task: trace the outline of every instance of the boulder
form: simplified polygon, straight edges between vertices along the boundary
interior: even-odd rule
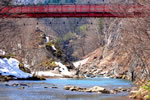
[[[111,90],[115,93],[126,92],[130,92],[132,90],[129,88],[118,88]]]
[[[19,84],[15,83],[13,84],[11,85],[13,86],[19,86]]]
[[[72,91],[80,91],[82,89],[79,87],[72,86],[70,89]]]
[[[89,89],[90,90],[93,92],[98,92],[106,90],[105,89],[105,88],[97,86],[95,86]]]
[[[20,89],[24,89],[26,87],[19,87],[21,88],[17,88]]]
[[[49,87],[45,87],[43,88],[47,88]]]
[[[64,89],[67,90],[71,90],[69,89],[73,86],[65,86]]]
[[[106,94],[112,93],[110,91],[105,89],[105,88],[97,86],[95,86],[91,88],[84,88],[73,86],[65,86],[64,89],[67,90],[73,91],[86,92],[90,92],[103,93],[108,93]]]
[[[105,89],[105,88],[97,86],[95,86],[91,88],[90,87],[89,91],[96,92],[106,93],[109,94],[110,92],[110,91]]]

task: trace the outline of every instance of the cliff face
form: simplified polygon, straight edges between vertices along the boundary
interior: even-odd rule
[[[87,67],[87,68],[86,72],[84,69],[84,73],[91,75],[93,74],[109,76],[114,77],[123,78],[131,80],[142,80],[148,78],[149,78],[149,41],[150,43],[149,36],[149,18],[131,18],[121,19],[115,18],[117,19],[104,19],[103,22],[103,30],[104,36],[102,40],[103,40],[103,45],[98,49],[92,53],[88,55],[89,61],[84,65],[80,67],[81,70]]]

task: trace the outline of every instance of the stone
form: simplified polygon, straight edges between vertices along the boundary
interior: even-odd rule
[[[111,90],[110,89],[110,93],[113,94],[117,94],[117,91]]]
[[[129,88],[116,88],[118,89],[113,89],[113,91],[117,93],[122,92],[130,92],[132,90]]]
[[[98,92],[106,90],[105,89],[105,88],[97,86],[95,86],[89,89],[93,92]]]
[[[72,76],[73,79],[77,79],[78,77],[78,75],[76,75]]]
[[[5,86],[11,86],[9,84],[5,84]]]
[[[130,95],[129,98],[134,99],[138,98],[135,96],[137,95]]]
[[[25,84],[21,83],[20,86],[27,86],[29,85]]]
[[[119,90],[120,92],[124,92],[128,90],[127,89],[121,88]]]
[[[24,89],[26,87],[19,87],[21,88],[17,88],[20,89]]]
[[[150,100],[150,95],[145,95],[144,98],[144,100]]]
[[[105,89],[105,88],[97,86],[95,86],[89,89],[89,91],[95,92],[99,92],[107,94],[108,94],[112,93],[110,91]]]
[[[78,91],[79,89],[78,88],[73,86],[74,87],[72,87],[68,90],[73,91]]]
[[[129,88],[128,87],[127,92],[130,92],[132,90]]]
[[[47,88],[49,87],[45,87],[43,88]]]
[[[55,86],[52,86],[54,87],[50,87],[53,88],[59,88]]]
[[[126,79],[126,75],[122,75],[122,79]]]
[[[132,91],[129,93],[134,94],[135,94],[139,91]]]
[[[92,90],[91,89],[88,89],[84,90],[84,92],[92,92]]]
[[[64,88],[65,90],[76,91],[82,92],[86,92],[87,88],[82,88],[74,86],[65,86]]]
[[[73,86],[65,86],[64,89],[67,90],[73,91],[86,92],[92,92],[101,93],[105,93],[107,94],[112,93],[110,91],[105,89],[105,88],[97,86],[95,86],[91,88],[84,88]]]
[[[19,84],[15,83],[13,84],[11,85],[13,86],[19,86]]]
[[[73,86],[65,86],[64,89],[67,90],[71,90],[69,89]]]

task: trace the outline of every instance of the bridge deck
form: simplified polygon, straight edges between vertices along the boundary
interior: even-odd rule
[[[37,18],[54,17],[127,17],[140,16],[144,16],[145,12],[148,14],[150,12],[150,8],[144,7],[146,6],[136,5],[107,5],[95,5],[86,4],[82,5],[43,5],[25,6],[11,6],[3,7],[5,8],[0,7],[0,18]]]

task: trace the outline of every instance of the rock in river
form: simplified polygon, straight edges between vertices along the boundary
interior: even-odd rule
[[[67,90],[73,91],[86,92],[92,92],[101,93],[105,93],[109,94],[110,92],[110,91],[102,87],[96,86],[95,86],[91,88],[84,88],[73,86],[65,86],[64,89]]]
[[[102,87],[96,86],[93,87],[89,89],[91,92],[99,92],[109,94],[110,92],[110,91]]]

